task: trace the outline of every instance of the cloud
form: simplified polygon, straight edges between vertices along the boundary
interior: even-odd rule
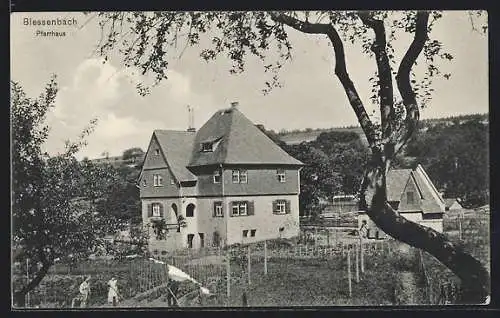
[[[76,140],[81,132],[94,118],[98,119],[97,126],[91,135],[87,137],[88,146],[83,149],[78,157],[99,157],[105,150],[112,155],[120,155],[124,149],[136,146],[146,147],[153,129],[170,129],[185,130],[188,124],[187,115],[187,105],[202,106],[204,113],[216,108],[210,95],[204,93],[200,94],[193,91],[190,78],[175,70],[168,70],[168,79],[153,89],[150,95],[142,97],[137,93],[136,86],[138,82],[147,82],[148,78],[141,77],[135,69],[119,68],[108,62],[104,63],[102,59],[93,58],[84,60],[76,66],[72,75],[66,82],[60,82],[61,87],[56,100],[55,107],[48,116],[47,120],[51,130],[45,149],[50,153],[55,153],[63,151],[64,140]],[[203,121],[207,115],[203,114]]]

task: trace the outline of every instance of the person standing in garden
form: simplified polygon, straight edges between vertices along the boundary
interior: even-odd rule
[[[114,307],[117,304],[119,295],[118,290],[117,282],[116,278],[112,277],[108,282],[109,289],[108,292],[108,303],[112,304]]]
[[[87,276],[85,280],[81,283],[79,287],[80,297],[80,307],[84,308],[85,307],[87,306],[88,300],[90,296],[90,281],[91,277],[89,276]]]

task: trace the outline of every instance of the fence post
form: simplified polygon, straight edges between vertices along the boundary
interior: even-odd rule
[[[248,285],[252,284],[251,283],[251,249],[250,245],[248,245],[247,252],[248,253],[247,258],[247,262],[248,280]]]
[[[227,306],[229,306],[230,298],[230,280],[231,276],[230,273],[230,257],[229,248],[226,252],[226,280],[227,298]]]
[[[313,228],[315,229],[314,238],[314,243],[315,247],[317,245],[318,233],[318,229],[317,227]]]
[[[459,212],[458,216],[459,232],[459,239],[461,242],[462,238],[462,229],[461,212]]]
[[[26,262],[26,267],[27,273],[26,271],[27,284],[29,284],[29,260],[27,257]],[[30,301],[30,296],[29,291],[26,295],[26,307],[29,307]]]
[[[350,251],[348,248],[347,253],[347,265],[348,279],[348,283],[349,297],[352,297],[352,291],[351,274],[351,266],[350,255]]]
[[[330,246],[330,231],[331,230],[327,229],[327,246]]]
[[[264,273],[266,276],[268,271],[267,266],[267,242],[265,239],[264,244]]]
[[[359,283],[360,279],[359,272],[359,258],[357,245],[354,245],[355,249],[355,254],[356,254],[355,258],[356,266],[355,268],[356,272],[356,283]]]
[[[363,273],[365,272],[364,259],[364,253],[363,240],[361,236],[360,237],[360,261],[361,273]]]

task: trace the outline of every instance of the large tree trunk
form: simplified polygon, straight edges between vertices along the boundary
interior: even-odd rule
[[[375,223],[379,227],[386,233],[396,239],[430,253],[457,275],[462,281],[461,303],[482,304],[489,294],[489,274],[479,261],[448,240],[446,236],[438,232],[410,221],[399,215],[387,202],[386,183],[386,174],[395,155],[404,147],[416,128],[419,118],[419,111],[415,94],[410,83],[410,71],[423,48],[427,39],[429,12],[418,12],[415,17],[415,31],[414,38],[400,64],[396,78],[398,89],[401,94],[406,112],[406,117],[402,123],[397,122],[394,116],[393,93],[391,71],[387,57],[385,31],[383,21],[376,20],[370,13],[360,11],[359,16],[365,25],[375,31],[375,39],[371,50],[375,53],[379,78],[379,88],[381,120],[382,128],[378,131],[367,114],[363,104],[347,71],[343,43],[333,24],[310,23],[285,14],[271,13],[273,20],[287,25],[304,33],[325,34],[332,44],[335,56],[335,73],[344,88],[348,99],[368,140],[373,155],[367,167],[361,190],[361,206]]]
[[[386,185],[384,172],[385,166],[380,160],[377,164],[375,159],[368,168],[365,176],[364,189],[361,196],[361,204],[378,227],[395,239],[426,251],[435,257],[461,279],[461,292],[460,302],[466,304],[483,304],[490,291],[489,273],[480,262],[462,249],[451,242],[445,235],[410,221],[400,215],[387,203],[386,194]]]
[[[40,283],[47,274],[49,270],[52,263],[48,261],[45,254],[41,248],[38,253],[42,262],[42,266],[35,275],[33,279],[25,286],[19,290],[14,292],[13,295],[14,305],[17,307],[25,307],[26,305],[25,301],[26,295],[40,284]]]

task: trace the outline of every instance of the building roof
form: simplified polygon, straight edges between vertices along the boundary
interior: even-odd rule
[[[388,201],[398,202],[400,201],[407,184],[410,178],[413,179],[421,197],[421,202],[420,207],[423,213],[429,213],[444,212],[445,208],[445,202],[423,168],[419,163],[414,170],[410,169],[399,169],[389,170],[387,177],[387,193]]]
[[[390,202],[396,202],[400,201],[401,196],[404,189],[407,183],[413,169],[395,169],[393,170],[389,170],[386,177],[387,200]]]
[[[444,198],[445,203],[445,207],[448,208],[456,202],[457,202],[457,200],[453,198],[446,198],[445,200]]]
[[[304,164],[292,157],[277,145],[247,118],[235,107],[217,111],[199,130],[195,138],[191,157],[188,167],[201,166],[219,164],[255,164],[290,165],[300,166]],[[201,152],[201,143],[211,142],[215,144],[212,152]]]
[[[186,168],[192,151],[196,132],[184,131],[162,130],[154,130],[153,135],[157,140],[163,153],[169,167],[175,178],[179,181],[195,181],[197,177]]]

